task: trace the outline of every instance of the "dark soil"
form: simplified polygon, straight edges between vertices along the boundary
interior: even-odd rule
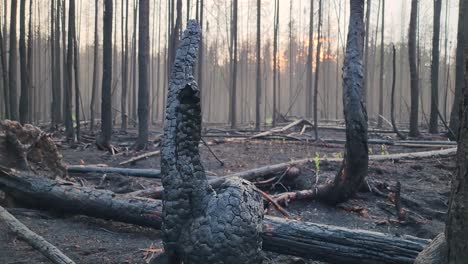
[[[446,212],[449,193],[450,178],[456,164],[453,159],[430,159],[413,161],[385,162],[370,162],[368,181],[370,185],[380,187],[381,191],[390,197],[385,197],[371,192],[359,193],[357,197],[336,207],[332,207],[313,201],[293,201],[285,208],[295,219],[356,229],[363,229],[394,234],[406,234],[431,239],[444,230],[444,215],[427,213],[427,208],[437,212]],[[159,231],[110,221],[99,220],[83,216],[68,216],[32,210],[18,209],[9,209],[16,217],[31,229],[44,237],[78,263],[146,263],[151,252],[157,255],[162,249]],[[225,163],[222,167],[204,145],[200,147],[202,157],[208,176],[221,176],[262,166],[315,156],[340,157],[345,146],[338,144],[332,144],[275,140],[246,141],[226,142],[211,146],[215,154]],[[113,141],[123,152],[115,156],[97,150],[92,141],[92,135],[87,134],[83,143],[72,146],[59,140],[59,148],[67,164],[106,164],[113,167],[137,154],[124,149],[132,145],[136,137],[135,130],[128,133],[115,133]],[[84,185],[107,189],[120,193],[124,193],[160,185],[159,180],[128,177],[112,174],[105,175],[90,174],[86,175],[71,175],[75,181]],[[48,263],[47,259],[23,242],[18,240],[8,229],[4,223],[0,224],[0,263],[10,264],[17,263]],[[300,168],[300,186],[313,186],[318,175],[320,183],[333,178],[339,168],[339,164],[323,162],[319,164],[312,164]],[[404,206],[413,217],[403,223],[396,221],[391,192],[397,181],[401,182],[403,196],[418,203]],[[424,151],[435,149],[371,145],[371,154],[379,154]],[[270,263],[315,263],[294,258],[269,254]],[[154,157],[129,166],[135,168],[159,168],[159,157]],[[344,138],[344,132],[326,130],[322,130],[320,134],[327,138]],[[371,138],[385,138],[393,134],[379,135],[373,134]],[[267,213],[280,216],[275,210],[270,208]],[[284,191],[280,186],[271,195]],[[151,138],[156,139],[159,133],[153,132]],[[151,144],[150,151],[157,148],[156,144]],[[437,141],[443,138],[429,138]],[[317,174],[316,165],[320,168]],[[213,138],[205,138],[209,142]]]

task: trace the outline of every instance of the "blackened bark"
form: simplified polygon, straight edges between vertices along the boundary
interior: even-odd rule
[[[408,40],[409,58],[410,71],[411,85],[411,98],[410,121],[409,120],[410,126],[409,137],[417,137],[420,135],[418,126],[419,112],[419,76],[417,67],[416,40],[416,30],[418,11],[418,0],[412,0],[410,21],[409,30]]]
[[[17,90],[17,52],[18,54],[17,45],[17,32],[16,28],[17,16],[17,0],[13,0],[11,3],[11,8],[10,13],[11,11],[10,22],[10,44],[9,49],[10,53],[9,58],[9,88],[10,120],[18,120],[18,113]]]
[[[468,27],[468,16],[463,14],[468,14],[468,1],[463,0],[459,0],[458,30],[457,38],[456,61],[456,72],[454,101],[453,101],[450,118],[450,128],[454,133],[457,138],[450,138],[453,140],[457,140],[460,123],[460,106],[462,102],[464,87],[465,83],[464,82],[465,69],[464,60],[464,52],[463,48],[465,44],[468,40],[468,36],[465,32],[465,28]]]
[[[400,133],[396,124],[395,117],[395,101],[396,71],[396,49],[394,45],[392,45],[392,68],[393,76],[392,80],[391,101],[391,113],[390,111],[391,117],[391,122],[394,131],[400,139],[407,139],[404,135]],[[398,78],[402,78],[401,76]]]
[[[27,80],[28,88],[27,86],[28,94],[28,114],[27,123],[31,123],[36,120],[33,119],[34,108],[37,101],[35,97],[33,97],[33,87],[32,83],[33,73],[33,59],[32,61],[33,53],[33,29],[32,20],[33,0],[29,0],[29,19],[27,49]]]
[[[320,57],[322,42],[321,44],[322,32],[321,34],[322,26],[322,12],[323,14],[322,5],[322,0],[319,0],[319,12],[317,36],[318,36],[318,42],[316,52],[316,67],[315,72],[314,93],[313,97],[314,103],[314,109],[313,113],[314,117],[314,129],[315,139],[317,140],[319,139],[318,128],[318,86],[319,82],[320,62]]]
[[[382,0],[382,4],[381,25],[381,33],[380,54],[380,62],[379,93],[378,122],[377,126],[378,128],[382,128],[383,122],[383,107],[384,101],[383,103],[384,85],[384,78],[385,56],[385,48],[384,44],[385,26],[385,0]]]
[[[3,44],[5,43],[4,40],[2,33],[2,31],[0,28],[0,67],[1,71],[0,73],[2,76],[3,92],[5,115],[6,118],[10,118],[9,109],[10,109],[9,104],[9,94],[8,77],[6,59],[6,53],[5,48]]]
[[[238,179],[227,181],[217,193],[210,191],[207,179],[200,158],[198,147],[201,136],[201,119],[200,92],[194,78],[193,74],[201,33],[198,25],[195,21],[190,21],[178,48],[172,70],[167,101],[166,118],[161,148],[161,162],[162,182],[164,187],[163,216],[163,238],[165,250],[171,264],[188,263],[261,263],[261,240],[260,235],[263,207],[260,194],[255,191],[250,183]],[[236,239],[232,240],[233,235]]]
[[[458,147],[457,160],[457,171],[453,174],[448,216],[445,233],[446,234],[448,249],[448,263],[464,263],[468,258],[468,246],[467,242],[468,238],[468,111],[468,89],[464,88],[463,99],[460,111],[460,123]],[[463,47],[464,51],[465,73],[465,88],[468,83],[468,42],[465,42]],[[464,27],[464,35],[468,35],[468,27]],[[467,17],[467,12],[462,15]],[[465,0],[464,6],[468,1]]]
[[[343,100],[346,130],[346,140],[344,158],[342,166],[331,187],[332,190],[327,200],[332,203],[337,203],[345,201],[354,195],[362,184],[367,175],[368,167],[368,157],[367,112],[362,98],[363,70],[364,26],[363,18],[364,16],[364,0],[350,0],[350,18],[346,51],[343,69]]]
[[[66,70],[66,86],[64,90],[64,108],[65,133],[68,140],[73,140],[75,135],[73,125],[72,109],[72,105],[73,91],[72,93],[73,83],[74,47],[75,24],[75,0],[70,0],[69,3],[68,40],[67,47]]]
[[[26,41],[26,20],[25,16],[26,6],[26,0],[20,0],[20,29],[19,44],[20,66],[20,71],[21,89],[19,107],[19,119],[20,123],[24,124],[28,122],[29,93],[28,88],[29,87],[28,80],[27,64]]]
[[[129,4],[128,0],[126,0],[125,5],[125,31],[122,24],[122,30],[126,36],[122,40],[123,42],[122,47],[123,51],[122,56],[123,56],[122,61],[122,85],[121,106],[121,116],[122,120],[121,129],[125,131],[127,129],[128,125],[127,101],[128,93],[128,23],[129,19],[128,18]],[[122,7],[122,22],[123,24],[123,9]]]
[[[256,131],[260,131],[260,125],[261,119],[260,115],[261,95],[261,0],[257,0],[257,39],[256,44],[257,54],[256,83],[256,98],[255,103],[256,101],[255,108],[255,127]]]
[[[74,73],[75,79],[74,77],[75,91],[75,118],[76,134],[76,138],[79,142],[80,138],[81,121],[80,114],[80,100],[81,100],[79,80],[80,80],[79,65],[79,49],[76,36],[76,30],[74,30],[73,53],[74,51]]]
[[[438,134],[438,122],[439,100],[439,64],[440,52],[439,48],[440,44],[440,28],[441,12],[441,8],[442,0],[434,0],[434,14],[433,27],[432,50],[431,77],[431,108],[430,117],[429,132],[433,134]]]
[[[139,76],[138,81],[139,81],[138,96],[138,138],[133,148],[137,150],[142,150],[147,147],[148,139],[148,119],[149,91],[149,87],[148,83],[149,77],[148,73],[149,69],[149,0],[139,0],[139,35],[138,58],[138,72]]]
[[[310,9],[309,28],[309,32],[308,41],[309,39],[308,48],[307,67],[306,82],[307,86],[306,87],[306,117],[310,117],[312,116],[313,108],[312,100],[313,96],[313,71],[312,67],[313,61],[313,30],[314,32],[313,26],[314,4],[314,0],[310,0]]]
[[[229,117],[231,128],[235,128],[237,121],[237,114],[236,110],[237,100],[237,65],[238,33],[237,34],[238,26],[238,0],[233,0],[232,12],[231,25],[231,40],[230,40],[232,44],[231,49],[230,74],[231,72],[230,81],[230,89],[229,100],[230,104],[229,111]]]
[[[101,105],[101,132],[97,139],[97,144],[100,148],[109,149],[112,132],[112,102],[111,98],[112,70],[112,36],[113,4],[113,0],[104,0],[104,17],[103,40],[103,69]]]
[[[369,47],[370,23],[370,19],[372,2],[371,0],[367,0],[366,6],[365,31],[366,29],[365,36],[365,40],[364,55],[365,59],[364,64],[364,71],[363,90],[363,100],[367,107],[368,86],[368,82],[369,60]]]
[[[95,110],[97,91],[97,84],[98,86],[97,76],[98,46],[98,37],[99,39],[98,30],[98,16],[99,4],[98,0],[95,0],[95,15],[94,20],[95,18],[94,31],[94,45],[93,68],[92,90],[91,94],[90,111],[90,130],[94,132],[95,116]],[[123,99],[124,95],[122,95]]]

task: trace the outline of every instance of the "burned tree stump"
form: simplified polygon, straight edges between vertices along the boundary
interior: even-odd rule
[[[195,21],[190,21],[179,45],[172,70],[167,101],[165,126],[161,150],[161,163],[162,181],[164,188],[163,199],[163,238],[166,256],[171,264],[188,263],[262,263],[260,230],[262,225],[263,213],[262,198],[251,183],[237,178],[226,180],[216,192],[210,188],[200,158],[198,146],[201,136],[201,117],[200,92],[193,76],[193,70],[196,60],[201,34],[199,25]]]
[[[66,176],[66,169],[62,161],[62,157],[55,144],[51,139],[49,135],[38,128],[29,124],[23,125],[15,121],[6,120],[0,122],[0,166],[8,167],[13,169],[25,171],[32,170],[50,178],[61,177]]]

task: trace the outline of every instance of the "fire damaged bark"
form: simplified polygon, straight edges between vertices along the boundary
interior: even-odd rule
[[[201,118],[200,91],[193,75],[201,34],[199,25],[195,21],[190,21],[179,45],[173,65],[167,101],[165,126],[161,150],[161,161],[162,181],[164,188],[163,215],[163,238],[166,255],[170,263],[261,263],[262,259],[260,233],[263,216],[263,206],[261,196],[249,182],[238,179],[227,180],[215,193],[209,186],[200,158],[198,147],[201,135]]]

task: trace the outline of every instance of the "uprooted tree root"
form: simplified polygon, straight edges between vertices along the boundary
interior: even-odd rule
[[[41,172],[41,175],[45,175],[50,178],[66,176],[66,168],[62,160],[62,156],[59,152],[55,144],[49,135],[37,127],[28,124],[22,125],[15,121],[5,120],[0,122],[0,165],[19,170],[31,170],[37,172]]]

